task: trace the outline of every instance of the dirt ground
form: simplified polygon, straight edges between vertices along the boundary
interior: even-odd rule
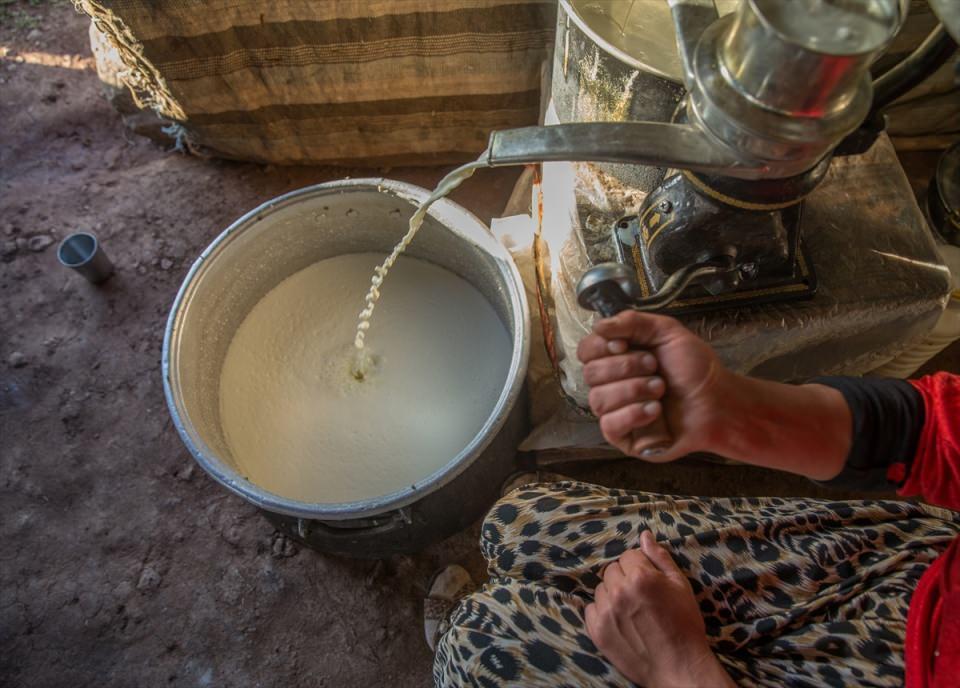
[[[0,340],[0,684],[6,686],[320,686],[428,686],[431,657],[422,639],[420,604],[427,580],[439,565],[455,561],[481,573],[476,527],[420,554],[381,561],[351,561],[301,549],[278,534],[250,505],[223,490],[196,467],[171,426],[163,396],[159,364],[164,321],[177,289],[193,258],[232,220],[268,198],[301,186],[345,176],[370,176],[383,171],[276,167],[193,159],[128,133],[101,95],[87,41],[87,21],[66,4],[6,0],[0,4]],[[747,468],[692,465],[649,467],[621,461],[570,469],[598,482],[673,492],[709,494],[796,494],[816,492],[808,483]],[[75,230],[94,230],[118,270],[103,288],[94,288],[56,263],[56,241]],[[515,171],[482,172],[453,198],[487,220],[499,212],[509,194]],[[390,170],[388,175],[430,187],[443,170]],[[957,370],[956,348],[939,363]],[[917,165],[917,178],[928,176],[929,157]]]

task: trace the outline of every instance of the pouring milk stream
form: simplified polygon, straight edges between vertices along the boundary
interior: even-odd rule
[[[397,244],[383,262],[375,268],[370,287],[365,297],[365,306],[358,316],[359,320],[354,341],[356,352],[352,373],[357,380],[363,380],[373,362],[365,348],[365,339],[376,304],[380,297],[380,290],[390,269],[412,241],[423,222],[429,207],[438,200],[446,196],[472,175],[478,169],[486,166],[485,153],[480,159],[457,168],[445,176],[426,200],[420,204],[410,219],[408,231]]]

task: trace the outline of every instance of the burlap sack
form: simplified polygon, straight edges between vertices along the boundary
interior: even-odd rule
[[[74,0],[116,48],[124,67],[118,74],[139,104],[180,125],[174,129],[188,146],[225,157],[276,163],[331,163],[352,165],[445,164],[476,157],[492,129],[535,124],[538,118],[540,69],[551,52],[555,18],[554,0],[345,0],[256,2],[240,0]]]

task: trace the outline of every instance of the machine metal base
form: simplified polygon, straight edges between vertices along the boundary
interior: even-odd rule
[[[750,269],[745,270],[739,285],[733,288],[728,285],[708,285],[693,284],[678,298],[661,312],[674,315],[704,312],[737,306],[742,307],[779,302],[807,299],[813,297],[817,289],[816,273],[802,237],[799,237],[795,264],[791,273],[765,277],[750,274]],[[646,251],[649,242],[644,239],[642,227],[636,215],[620,219],[615,225],[613,232],[613,242],[618,260],[630,266],[635,272],[643,298],[649,298],[655,293],[663,276],[652,263]]]

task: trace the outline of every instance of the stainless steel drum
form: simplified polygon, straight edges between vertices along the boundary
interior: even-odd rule
[[[547,115],[547,123],[623,121],[628,120],[670,122],[685,92],[669,6],[665,3],[618,3],[593,0],[559,0],[557,35],[550,90],[551,108]],[[662,181],[664,169],[635,165],[584,162],[573,165],[589,187],[597,183],[594,177],[604,178],[606,174],[613,180],[643,192],[650,191]]]
[[[504,478],[515,469],[515,451],[527,428],[523,389],[529,351],[529,313],[521,278],[507,251],[477,218],[453,202],[443,199],[433,206],[407,254],[446,268],[469,282],[490,301],[513,340],[512,355],[504,388],[480,432],[439,470],[404,489],[374,499],[348,503],[314,503],[292,500],[269,492],[241,475],[232,457],[221,427],[219,389],[221,368],[234,333],[257,302],[285,278],[318,261],[338,255],[362,252],[388,252],[405,231],[415,205],[428,196],[427,190],[386,179],[356,179],[312,186],[271,200],[234,222],[201,254],[184,281],[170,313],[164,341],[162,365],[167,402],[178,432],[200,466],[222,485],[258,507],[286,534],[319,550],[361,557],[378,557],[420,549],[471,524],[495,501]]]

